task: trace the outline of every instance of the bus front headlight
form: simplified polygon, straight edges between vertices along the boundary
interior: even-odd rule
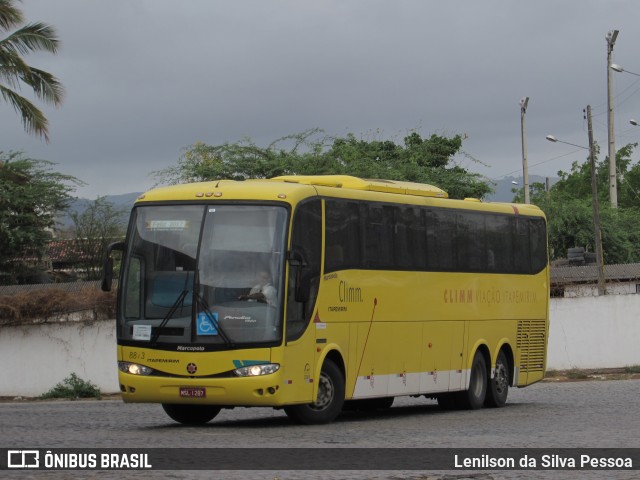
[[[120,371],[134,375],[142,375],[146,376],[151,374],[154,370],[151,368],[146,366],[128,362],[118,362],[118,366]]]
[[[274,373],[279,370],[280,366],[279,364],[261,364],[259,365],[253,365],[239,368],[233,371],[238,376],[244,377],[251,376],[257,376],[266,375]]]

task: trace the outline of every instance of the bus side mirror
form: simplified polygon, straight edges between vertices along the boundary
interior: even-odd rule
[[[124,251],[125,246],[124,242],[115,242],[108,245],[105,253],[105,257],[103,265],[103,269],[101,285],[101,290],[105,292],[111,291],[112,282],[113,278],[113,259],[111,255],[114,250]]]
[[[302,276],[303,270],[307,265],[304,255],[301,251],[294,250],[289,252],[289,260],[291,268],[295,267],[296,271],[295,276],[295,301],[301,303],[306,303],[309,301],[310,293],[310,281],[308,276]]]

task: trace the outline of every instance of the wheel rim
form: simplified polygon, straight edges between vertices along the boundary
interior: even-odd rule
[[[331,403],[333,399],[334,395],[334,388],[333,383],[331,379],[326,373],[322,372],[319,380],[318,397],[316,401],[311,406],[312,409],[317,410],[323,410],[327,408]]]
[[[494,376],[495,390],[500,395],[506,391],[508,387],[508,375],[506,367],[502,362],[496,364]]]

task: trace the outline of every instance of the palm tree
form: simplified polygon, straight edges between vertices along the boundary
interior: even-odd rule
[[[13,106],[14,110],[20,115],[24,128],[28,133],[38,135],[48,141],[48,121],[42,112],[32,103],[16,91],[23,85],[30,87],[37,98],[47,103],[59,106],[62,102],[64,90],[60,82],[51,73],[29,66],[22,58],[25,54],[36,51],[46,51],[56,54],[60,43],[53,27],[40,22],[24,25],[24,19],[22,11],[15,6],[15,0],[0,0],[0,32],[14,31],[0,41],[0,93],[5,101]]]

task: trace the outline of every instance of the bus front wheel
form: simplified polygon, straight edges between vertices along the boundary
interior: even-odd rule
[[[310,404],[286,406],[284,409],[287,415],[293,420],[299,423],[310,425],[315,424],[324,424],[332,421],[341,413],[344,402],[345,394],[345,384],[344,377],[341,371],[333,361],[327,359],[324,364],[321,372],[318,387],[318,395],[316,401]]]
[[[161,404],[164,410],[170,418],[179,423],[187,425],[199,425],[207,423],[220,413],[221,407],[210,405],[199,405],[177,404]]]
[[[482,407],[486,399],[488,384],[488,377],[486,361],[482,353],[478,350],[475,354],[471,369],[469,389],[458,393],[456,400],[456,404],[461,408],[474,410]]]
[[[489,407],[501,407],[505,406],[507,399],[510,381],[509,364],[506,356],[504,352],[501,350],[496,360],[494,372],[494,378],[490,381],[485,402],[485,405]]]

